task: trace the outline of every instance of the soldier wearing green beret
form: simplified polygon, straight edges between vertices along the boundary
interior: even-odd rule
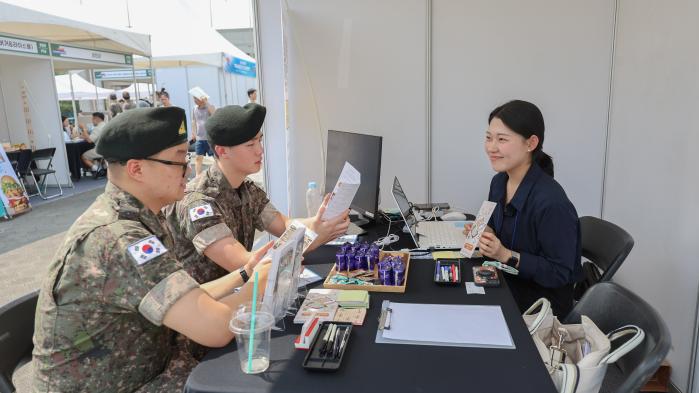
[[[256,230],[267,231],[278,238],[293,221],[275,208],[263,190],[246,177],[261,170],[263,155],[261,128],[266,114],[265,107],[251,102],[242,107],[234,105],[218,109],[206,123],[208,138],[214,150],[215,163],[188,183],[184,199],[166,209],[166,215],[177,244],[177,255],[184,261],[186,270],[198,281],[203,282],[217,278],[242,266],[249,260]],[[349,226],[348,212],[326,222],[321,219],[328,201],[327,196],[316,217],[298,219],[318,236],[306,251],[311,250],[344,234]]]
[[[174,341],[175,331],[205,346],[224,346],[233,338],[227,324],[233,311],[251,297],[251,284],[244,284],[238,273],[201,285],[188,274],[173,252],[174,242],[165,225],[161,208],[183,197],[188,171],[186,133],[184,128],[185,114],[181,108],[138,108],[121,114],[106,125],[96,149],[109,163],[108,182],[104,192],[70,228],[51,265],[39,296],[36,313],[33,358],[34,365],[33,390],[40,392],[181,392],[191,368],[197,363],[187,351],[179,351]],[[258,272],[263,290],[270,261],[259,262],[269,245],[248,260],[249,274]],[[233,288],[243,285],[238,294],[231,295]]]

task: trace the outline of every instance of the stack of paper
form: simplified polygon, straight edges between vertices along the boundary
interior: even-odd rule
[[[361,175],[350,163],[346,162],[334,188],[322,219],[325,220],[330,220],[335,218],[349,209],[353,199],[361,183]]]
[[[340,307],[345,308],[362,308],[366,309],[369,308],[369,292],[365,290],[340,290],[337,297],[337,301]]]

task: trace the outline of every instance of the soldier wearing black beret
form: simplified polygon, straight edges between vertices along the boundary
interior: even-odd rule
[[[204,346],[225,346],[233,337],[227,326],[234,309],[251,299],[253,283],[245,285],[239,274],[232,274],[214,283],[199,283],[185,271],[174,251],[174,240],[164,225],[161,208],[183,197],[188,169],[186,134],[183,130],[184,112],[177,107],[134,109],[120,115],[106,125],[96,149],[109,161],[108,182],[104,192],[70,228],[51,265],[37,302],[33,357],[33,392],[133,391],[166,392],[183,391],[185,381],[197,362],[188,351],[173,347],[172,340],[177,331]],[[256,263],[267,249],[263,248],[253,259],[264,289],[270,263]],[[242,286],[241,292],[231,295],[233,288]]]
[[[189,273],[200,282],[213,280],[238,268],[245,279],[256,230],[267,231],[278,238],[291,223],[292,219],[278,211],[261,188],[247,177],[260,171],[263,157],[262,128],[266,113],[266,107],[253,103],[249,103],[242,107],[236,105],[219,108],[206,123],[208,139],[214,150],[215,161],[213,165],[189,182],[183,200],[165,210],[171,231],[176,234],[177,252]],[[317,247],[345,233],[349,224],[348,212],[332,220],[321,221],[327,203],[326,199],[315,217],[297,219],[318,236],[307,251]]]

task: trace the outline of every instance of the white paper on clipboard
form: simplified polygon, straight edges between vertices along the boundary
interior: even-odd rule
[[[377,330],[376,343],[442,346],[473,347],[509,349],[516,348],[500,306],[484,305],[458,305],[401,303],[385,301],[381,309],[391,308],[390,327]]]
[[[361,183],[361,175],[349,162],[345,162],[343,169],[334,188],[322,219],[325,220],[330,220],[337,217],[348,209],[349,209],[353,199]]]

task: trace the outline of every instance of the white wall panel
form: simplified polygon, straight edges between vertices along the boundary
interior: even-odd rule
[[[495,107],[511,99],[524,99],[535,103],[542,110],[546,125],[544,150],[554,157],[555,178],[561,183],[580,215],[600,215],[611,50],[613,27],[613,2],[602,0],[580,2],[552,0],[519,1],[515,0],[473,0],[465,2],[433,0],[432,71],[432,201],[446,201],[475,213],[486,196],[493,173],[484,151],[483,144],[488,115]]]
[[[699,2],[686,0],[678,0],[659,2],[651,0],[621,0],[619,9],[618,32],[615,62],[608,168],[605,197],[604,218],[616,223],[630,232],[637,244],[616,276],[616,280],[636,292],[656,308],[670,328],[673,344],[669,359],[673,367],[673,381],[683,391],[688,392],[688,380],[699,274],[697,251],[699,211],[699,173],[699,157],[696,152],[699,141],[699,53],[695,50],[699,33]]]
[[[426,5],[425,0],[350,1],[331,1],[289,0],[287,25],[288,70],[289,169],[291,207],[294,214],[305,213],[305,191],[308,180],[324,180],[324,164],[321,154],[328,129],[350,131],[383,136],[383,147],[380,206],[394,207],[390,189],[394,175],[398,175],[412,200],[423,201],[427,198],[426,157]]]

